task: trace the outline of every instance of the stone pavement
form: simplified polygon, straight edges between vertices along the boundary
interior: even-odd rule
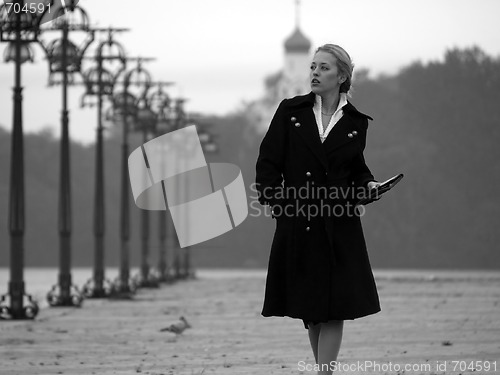
[[[10,375],[97,374],[197,375],[206,374],[315,374],[313,358],[302,321],[285,318],[264,318],[260,316],[265,280],[261,277],[235,277],[227,278],[204,278],[180,282],[157,289],[141,289],[134,300],[124,301],[101,300],[86,300],[82,308],[47,308],[42,310],[35,321],[0,321],[0,374]],[[382,271],[376,274],[382,309],[378,314],[345,323],[343,343],[339,357],[343,374],[500,374],[500,273],[486,273],[481,277],[462,274],[455,276],[420,277],[418,273],[386,276]],[[161,330],[178,320],[183,315],[193,327],[179,335]],[[471,364],[477,368],[482,364],[483,370],[473,372],[467,369]]]

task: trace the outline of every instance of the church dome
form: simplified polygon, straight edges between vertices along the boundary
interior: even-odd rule
[[[302,33],[298,27],[297,27],[290,37],[286,39],[284,46],[286,52],[303,52],[308,53],[311,47],[311,43],[307,37]]]

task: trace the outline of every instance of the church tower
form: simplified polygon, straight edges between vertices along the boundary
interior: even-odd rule
[[[277,107],[281,100],[299,95],[305,95],[311,91],[309,76],[311,57],[310,53],[311,47],[311,42],[302,32],[300,28],[300,0],[295,0],[296,18],[295,28],[291,35],[284,42],[284,67],[279,71],[266,77],[264,82],[265,88],[265,92],[263,97],[252,104],[252,108],[249,114],[260,131],[266,131]]]
[[[281,93],[283,97],[289,97],[306,94],[310,91],[309,78],[309,72],[311,41],[304,35],[300,29],[300,0],[295,0],[296,10],[296,24],[295,29],[291,35],[285,40],[284,47],[284,65],[282,87]]]

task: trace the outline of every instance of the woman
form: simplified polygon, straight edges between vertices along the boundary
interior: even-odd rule
[[[301,319],[308,333],[319,374],[331,374],[331,364],[335,363],[340,348],[344,320],[358,318],[380,311],[379,300],[367,252],[360,219],[360,212],[355,203],[366,191],[379,185],[367,166],[363,155],[369,116],[358,111],[347,99],[352,77],[353,65],[347,52],[337,45],[327,44],[317,48],[310,67],[311,93],[282,101],[261,144],[256,167],[256,183],[260,203],[271,206],[276,225],[269,261],[264,304],[262,316],[285,316]]]

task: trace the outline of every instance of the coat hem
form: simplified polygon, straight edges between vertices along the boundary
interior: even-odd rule
[[[264,317],[288,317],[294,319],[298,319],[302,320],[305,329],[308,329],[308,323],[318,324],[321,323],[325,323],[331,320],[353,320],[375,314],[381,311],[381,308],[377,308],[379,309],[372,310],[359,314],[352,315],[346,316],[337,316],[329,317],[327,320],[323,319],[318,320],[318,319],[307,318],[300,316],[292,314],[282,314],[260,313]]]

